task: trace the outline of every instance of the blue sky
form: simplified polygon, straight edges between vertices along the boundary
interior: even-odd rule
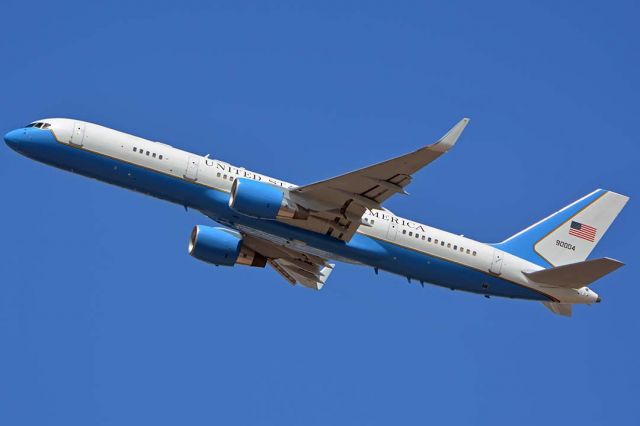
[[[0,168],[4,205],[0,215],[0,425],[331,424],[636,424],[640,373],[638,257],[638,103],[640,64],[637,2],[327,2],[51,2],[2,2],[3,35],[0,39],[0,132],[5,132],[41,117],[75,117],[171,144],[302,185],[395,156],[434,141],[463,115],[472,120],[456,149],[414,177],[409,196],[392,199],[386,206],[400,215],[488,242],[499,241],[600,186],[633,198],[592,255],[622,259],[628,265],[592,287],[604,297],[600,306],[576,308],[572,320],[554,316],[537,303],[485,298],[429,286],[424,289],[386,273],[341,263],[321,293],[288,286],[271,270],[211,267],[186,255],[190,227],[210,222],[195,212],[31,162],[1,145]]]

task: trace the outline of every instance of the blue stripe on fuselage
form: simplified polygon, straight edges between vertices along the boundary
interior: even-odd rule
[[[327,236],[271,220],[261,220],[237,214],[228,207],[228,193],[114,158],[58,143],[50,131],[29,128],[31,141],[28,146],[21,147],[20,152],[33,159],[67,170],[199,210],[213,219],[232,226],[246,226],[291,240],[303,241],[310,246],[364,264],[414,279],[445,287],[483,294],[544,301],[551,300],[548,296],[531,289],[479,270],[361,234],[356,234],[346,243]]]

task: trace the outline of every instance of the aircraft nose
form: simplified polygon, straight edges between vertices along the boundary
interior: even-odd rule
[[[24,129],[17,129],[10,131],[4,135],[4,139],[8,146],[12,148],[12,149],[16,149],[19,145],[24,139],[25,133]]]

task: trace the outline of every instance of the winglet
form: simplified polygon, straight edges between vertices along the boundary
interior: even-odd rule
[[[439,140],[434,144],[429,147],[430,150],[441,152],[445,152],[454,146],[458,139],[469,122],[469,118],[463,118],[452,128]]]

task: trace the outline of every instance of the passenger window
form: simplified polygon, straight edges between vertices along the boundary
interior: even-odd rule
[[[221,173],[219,171],[217,174],[217,177],[221,177]]]
[[[413,233],[411,232],[409,232],[409,236],[413,236]]]
[[[445,242],[443,241],[441,241],[441,246],[444,246],[445,244]]]
[[[477,252],[476,254],[476,251],[473,251],[473,256],[476,256]]]
[[[406,234],[407,231],[403,229],[402,234]]]
[[[156,153],[153,153],[152,156],[154,158],[156,158]]]
[[[415,235],[416,238],[419,238],[419,234],[417,232]]]
[[[453,249],[456,250],[457,250],[457,245],[454,245]]]
[[[137,148],[135,147],[133,147],[133,152],[137,152]]]
[[[427,241],[430,242],[432,241],[432,239],[430,236]]]
[[[449,242],[447,245],[447,248],[451,248],[451,244]]]
[[[149,156],[150,155],[150,151],[146,151],[146,155]]]
[[[372,226],[375,222],[373,219],[372,219],[370,222]]]
[[[223,177],[223,179],[227,180],[225,179],[227,179],[227,175],[225,174]]]
[[[159,156],[160,161],[161,160],[163,159],[163,155],[161,153]]]
[[[422,237],[421,237],[423,241],[425,240],[425,236],[423,234]]]
[[[438,239],[435,239],[434,242],[437,246],[438,243]]]
[[[470,250],[468,249],[466,249],[466,254],[470,254]]]

